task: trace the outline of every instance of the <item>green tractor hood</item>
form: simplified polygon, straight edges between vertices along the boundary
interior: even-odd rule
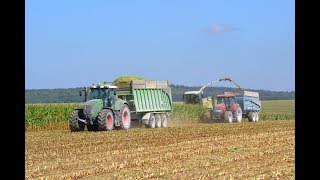
[[[83,110],[85,117],[92,119],[95,119],[96,118],[103,107],[103,103],[102,99],[93,99],[88,101],[87,101],[83,103]]]

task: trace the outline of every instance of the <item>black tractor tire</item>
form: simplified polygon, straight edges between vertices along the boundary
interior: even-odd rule
[[[155,121],[155,117],[154,114],[150,114],[149,120],[147,125],[145,126],[148,128],[155,128],[155,123],[156,125]]]
[[[160,114],[155,114],[155,127],[157,128],[161,128],[161,118]]]
[[[255,118],[254,120],[254,112],[249,112],[248,115],[248,121],[250,122],[254,122]]]
[[[82,109],[80,110],[74,110],[70,115],[70,121],[69,125],[71,132],[73,132],[84,131],[85,127],[85,123],[80,121],[79,122],[79,118],[83,119],[84,115],[83,116],[83,111]]]
[[[163,128],[167,127],[168,120],[168,116],[165,114],[161,114],[161,127]]]
[[[242,121],[242,111],[241,107],[238,107],[235,112],[233,112],[234,123],[235,122],[241,123]]]
[[[109,109],[102,109],[99,114],[97,120],[97,130],[100,131],[112,131],[114,128],[114,120],[115,122],[113,112]]]
[[[122,109],[120,111],[121,118],[120,123],[121,128],[124,130],[128,130],[130,128],[131,124],[131,115],[130,110],[128,106],[129,105],[124,104],[122,107]]]
[[[231,111],[226,111],[224,114],[224,122],[228,123],[232,123],[233,121],[233,116]]]

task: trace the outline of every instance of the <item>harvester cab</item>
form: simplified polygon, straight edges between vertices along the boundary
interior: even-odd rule
[[[203,91],[188,91],[183,94],[183,102],[186,104],[199,104],[208,108],[208,109],[212,109],[213,107],[213,101],[211,97],[203,97]]]
[[[200,104],[201,102],[200,100],[202,99],[203,93],[199,91],[188,91],[184,93],[183,96],[183,100],[185,104]]]

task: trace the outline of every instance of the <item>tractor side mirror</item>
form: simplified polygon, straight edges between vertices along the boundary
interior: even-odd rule
[[[79,96],[82,96],[82,91],[79,91]]]

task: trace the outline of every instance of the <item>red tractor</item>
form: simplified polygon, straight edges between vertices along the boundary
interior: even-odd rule
[[[239,103],[238,103],[236,98],[235,98],[238,94],[227,92],[223,93],[225,94],[217,95],[217,102],[214,109],[213,114],[213,119],[224,120],[222,121],[230,123],[235,122],[241,122],[243,117],[242,116],[242,110]]]

